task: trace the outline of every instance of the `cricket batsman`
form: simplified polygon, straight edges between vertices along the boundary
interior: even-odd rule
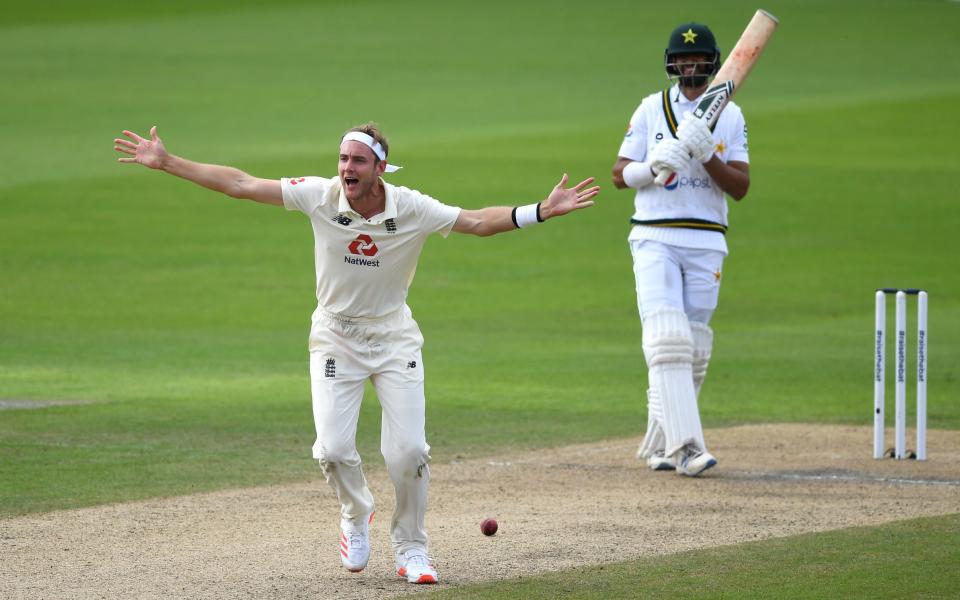
[[[708,451],[701,424],[697,400],[710,361],[713,336],[709,323],[717,306],[724,258],[727,254],[728,209],[725,194],[739,201],[746,195],[750,183],[746,125],[740,108],[731,101],[720,115],[713,130],[691,114],[721,65],[721,52],[710,29],[701,23],[685,23],[672,30],[664,54],[664,64],[671,87],[645,97],[633,114],[612,171],[615,187],[635,189],[632,225],[628,240],[632,255],[645,361],[648,367],[647,430],[637,454],[654,470],[674,470],[682,475],[696,476],[718,463]],[[657,174],[665,170],[673,174],[661,185],[656,182]]]

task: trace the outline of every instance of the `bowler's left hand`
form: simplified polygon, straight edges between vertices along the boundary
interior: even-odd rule
[[[571,188],[564,187],[568,181],[568,176],[565,172],[560,181],[553,189],[547,198],[540,205],[540,215],[543,220],[564,215],[577,210],[589,207],[594,205],[593,198],[600,193],[600,186],[587,187],[596,180],[592,177],[588,178]]]

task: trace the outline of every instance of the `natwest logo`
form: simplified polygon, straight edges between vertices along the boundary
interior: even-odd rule
[[[349,252],[355,255],[359,255],[361,254],[368,257],[376,255],[378,251],[377,247],[370,236],[365,234],[360,234],[356,239],[349,244],[348,248]]]

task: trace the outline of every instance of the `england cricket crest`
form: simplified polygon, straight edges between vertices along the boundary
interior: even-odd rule
[[[735,86],[732,80],[729,80],[713,86],[708,89],[692,114],[697,118],[704,120],[711,128],[715,123],[720,113],[733,94]]]

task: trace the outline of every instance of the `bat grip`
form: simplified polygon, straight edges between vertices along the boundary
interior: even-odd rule
[[[658,185],[663,186],[667,181],[674,173],[668,169],[662,169],[657,175],[654,181]]]

